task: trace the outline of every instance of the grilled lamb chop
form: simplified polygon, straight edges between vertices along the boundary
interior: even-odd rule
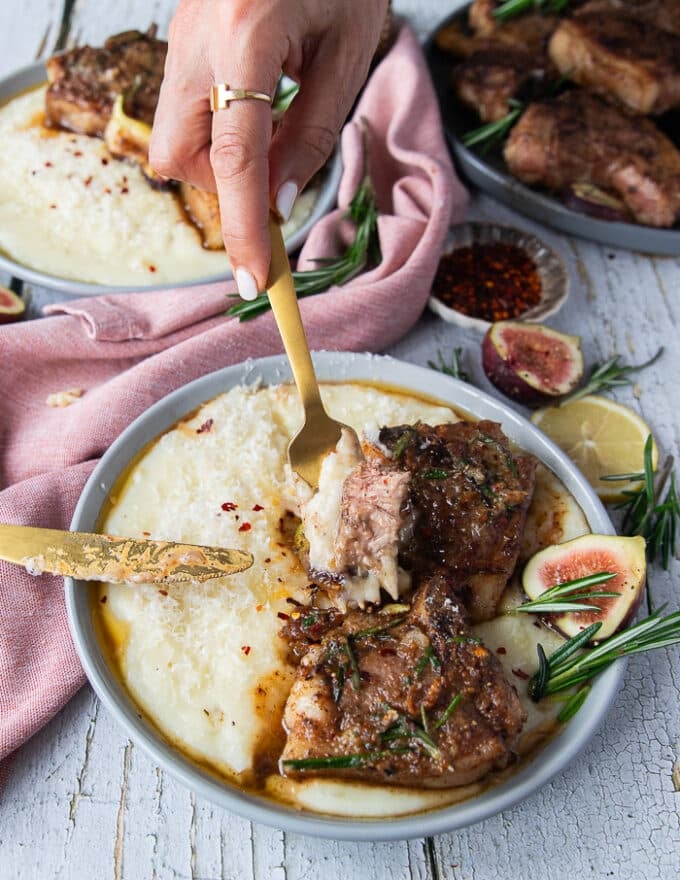
[[[437,33],[437,45],[442,49],[464,59],[455,68],[451,79],[452,87],[460,101],[475,110],[484,122],[494,121],[509,113],[509,99],[520,96],[535,95],[545,81],[557,75],[547,55],[547,43],[558,20],[553,16],[529,14],[498,25],[484,37],[469,36],[455,20]]]
[[[507,764],[526,717],[516,692],[505,678],[498,659],[471,636],[464,607],[445,579],[439,576],[424,582],[415,595],[411,609],[405,614],[351,612],[340,625],[332,627],[304,655],[285,708],[284,723],[288,736],[281,760],[282,771],[291,776],[328,774],[391,784],[445,787],[468,784]],[[304,616],[296,624],[289,624],[284,634],[299,644],[305,641]]]
[[[549,47],[550,58],[562,75],[591,90],[614,98],[632,111],[642,114],[660,114],[680,105],[680,2],[654,2],[623,2],[616,0],[595,0],[575,12],[572,17],[562,20],[552,36]]]
[[[558,193],[566,193],[574,183],[590,183],[619,197],[638,222],[659,227],[671,227],[680,213],[680,153],[649,119],[634,117],[600,99],[581,90],[574,90],[553,99],[536,102],[528,107],[511,133],[504,148],[504,158],[512,174],[527,184],[540,185]]]
[[[49,85],[46,97],[46,120],[49,125],[87,135],[102,136],[110,117],[115,98],[120,94],[125,94],[125,111],[128,116],[151,125],[157,103],[168,44],[156,38],[156,28],[153,24],[145,34],[135,30],[110,37],[101,48],[83,46],[52,57],[47,63]]]
[[[461,422],[433,427],[425,425],[382,428],[379,441],[392,451],[399,465],[411,473],[399,559],[403,568],[412,572],[417,579],[439,570],[451,573],[473,619],[484,620],[494,616],[499,599],[516,565],[527,511],[533,496],[536,462],[532,455],[514,453],[499,425],[491,421]]]

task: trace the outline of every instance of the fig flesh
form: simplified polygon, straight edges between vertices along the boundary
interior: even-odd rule
[[[485,373],[494,386],[509,398],[528,406],[537,406],[555,401],[575,389],[582,379],[584,367],[579,337],[561,333],[541,324],[526,323],[519,321],[501,321],[491,325],[482,342],[482,362]]]
[[[0,324],[13,322],[21,319],[25,312],[26,306],[24,301],[16,294],[8,288],[0,286]]]
[[[625,537],[610,535],[587,534],[561,544],[549,546],[532,557],[525,567],[522,578],[523,589],[530,599],[538,599],[542,593],[553,586],[601,572],[608,572],[616,575],[604,584],[589,588],[593,592],[606,591],[617,592],[620,596],[581,600],[596,607],[594,611],[554,613],[544,615],[545,622],[568,637],[574,636],[593,623],[603,623],[595,638],[598,642],[612,635],[627,624],[635,614],[643,597],[646,578],[645,540],[641,536]],[[587,588],[578,592],[589,592]]]

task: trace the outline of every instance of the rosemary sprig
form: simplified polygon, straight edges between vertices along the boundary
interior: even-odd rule
[[[569,0],[506,0],[492,11],[492,16],[502,22],[529,11],[538,10],[544,11],[548,13],[558,13],[564,10],[569,4]]]
[[[427,721],[426,717],[422,727],[412,720],[398,712],[398,718],[381,736],[382,741],[402,740],[400,739],[415,740],[426,751],[429,756],[436,760],[441,757],[441,753],[427,730]]]
[[[589,591],[589,587],[605,583],[615,577],[617,573],[600,572],[553,586],[545,591],[536,599],[525,603],[507,612],[513,614],[521,612],[540,613],[559,613],[589,611],[598,610],[598,606],[586,603],[580,600],[599,598],[608,598],[619,596],[620,592],[612,591]]]
[[[511,108],[507,114],[498,120],[484,124],[465,133],[462,137],[462,143],[467,147],[483,143],[486,147],[503,140],[518,119],[525,107],[524,103],[515,99],[510,99],[508,103]]]
[[[621,657],[644,652],[680,643],[680,610],[662,617],[663,606],[644,619],[609,637],[595,647],[581,651],[596,635],[602,624],[594,623],[563,644],[548,659],[539,644],[539,669],[529,681],[529,695],[536,702],[545,696],[563,691],[590,679]]]
[[[319,268],[303,271],[296,271],[292,273],[298,298],[314,295],[325,291],[333,286],[343,285],[370,265],[376,265],[381,261],[381,256],[377,226],[378,214],[374,191],[369,177],[366,173],[349,205],[346,216],[355,223],[355,237],[340,258],[322,258],[315,260]],[[268,310],[270,306],[267,292],[259,294],[253,301],[240,301],[227,310],[227,314],[242,321],[248,320]]]
[[[438,363],[431,360],[427,362],[429,367],[452,377],[468,383],[471,382],[470,376],[462,367],[461,361],[462,357],[462,347],[454,347],[452,350],[449,363],[445,361],[442,353],[439,349],[437,353],[438,359]]]
[[[664,348],[660,347],[653,357],[644,363],[637,365],[620,365],[620,355],[614,356],[602,364],[596,364],[593,368],[586,384],[565,397],[560,401],[559,406],[579,399],[587,395],[604,392],[616,387],[632,384],[628,376],[632,373],[639,371],[655,363],[663,355]]]
[[[279,80],[272,104],[272,113],[280,117],[288,108],[299,91],[299,84],[294,81],[287,78],[281,77]]]
[[[557,721],[564,723],[576,714],[583,704],[591,690],[591,685],[585,685],[568,698],[563,707],[557,716]]]
[[[659,556],[664,569],[668,569],[670,559],[676,554],[676,538],[680,513],[680,502],[678,498],[675,475],[673,468],[674,461],[673,456],[668,455],[660,472],[656,476],[653,465],[653,439],[651,433],[647,438],[644,449],[644,471],[639,473],[604,475],[601,479],[608,481],[642,481],[642,486],[635,490],[623,490],[624,500],[615,507],[625,510],[620,530],[623,535],[641,535],[645,538],[647,555],[652,562]],[[670,485],[662,501],[661,498],[670,477]]]

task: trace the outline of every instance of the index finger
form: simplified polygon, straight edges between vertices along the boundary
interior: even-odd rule
[[[265,287],[270,258],[270,248],[268,226],[269,200],[269,169],[268,154],[272,132],[272,111],[269,103],[251,98],[230,101],[226,108],[214,110],[212,124],[212,141],[210,156],[218,195],[224,242],[241,295],[250,300]],[[245,89],[272,95],[276,86],[277,76],[263,76],[260,68],[260,74],[232,73],[222,81],[232,89]]]

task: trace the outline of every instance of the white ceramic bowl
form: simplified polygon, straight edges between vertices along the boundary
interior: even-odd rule
[[[457,249],[475,244],[502,243],[515,245],[525,251],[533,259],[541,281],[542,291],[539,303],[512,319],[533,322],[542,321],[559,310],[567,299],[569,292],[569,276],[564,263],[560,257],[538,237],[521,229],[492,223],[468,222],[450,228],[443,253],[449,254]],[[431,295],[427,303],[433,312],[448,322],[486,332],[490,325],[488,321],[465,314],[444,304],[438,297]]]
[[[482,820],[522,800],[563,769],[580,752],[601,723],[619,686],[624,667],[621,661],[595,679],[591,693],[573,721],[556,734],[535,757],[504,782],[472,799],[431,812],[387,820],[355,820],[325,816],[292,809],[244,792],[209,773],[167,743],[151,724],[141,718],[132,700],[110,669],[93,628],[90,590],[85,583],[66,578],[66,598],[71,630],[84,670],[98,695],[129,737],[146,750],[154,761],[199,795],[250,819],[289,831],[344,840],[390,840],[425,836],[453,830]],[[478,417],[499,421],[508,437],[543,461],[562,481],[580,505],[593,532],[612,533],[614,529],[602,505],[586,481],[560,449],[521,416],[480,390],[432,370],[374,355],[323,352],[313,355],[317,373],[321,381],[370,380],[431,396]],[[71,525],[72,529],[94,531],[101,510],[116,479],[143,447],[206,401],[239,384],[287,382],[292,378],[286,357],[280,356],[246,362],[211,374],[182,387],[156,404],[128,427],[108,449],[83,490]]]

